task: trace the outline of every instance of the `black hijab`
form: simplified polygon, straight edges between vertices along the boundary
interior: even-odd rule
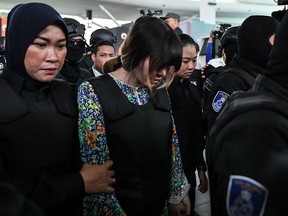
[[[259,66],[263,68],[266,68],[272,46],[269,42],[269,38],[274,34],[278,25],[278,21],[272,17],[268,16],[256,15],[247,17],[241,25],[237,33],[238,39],[238,55],[242,58]]]
[[[54,24],[58,24],[63,31],[67,39],[67,29],[65,23],[58,12],[55,9],[48,5],[43,3],[29,3],[25,4],[21,4],[17,5],[12,9],[8,15],[8,23],[6,33],[6,37],[5,52],[7,64],[3,72],[3,76],[11,83],[15,80],[14,75],[17,74],[23,79],[33,83],[37,85],[41,85],[41,82],[33,79],[27,74],[24,64],[24,60],[27,50],[29,46],[41,31],[45,29],[49,25]]]
[[[270,54],[270,59],[268,63],[268,70],[263,73],[266,76],[271,78],[284,87],[288,89],[288,60],[286,55],[288,51],[288,36],[287,38],[288,32],[288,13],[286,13],[286,14],[282,20],[276,32],[274,44]]]

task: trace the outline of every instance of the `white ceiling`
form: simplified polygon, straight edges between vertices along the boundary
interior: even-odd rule
[[[271,15],[272,12],[276,10],[282,10],[284,6],[277,6],[277,3],[273,0],[45,0],[47,1],[37,0],[39,2],[43,2],[51,5],[63,15],[71,15],[81,17],[78,19],[85,21],[87,10],[92,10],[92,16],[94,21],[101,26],[113,27],[117,26],[116,22],[121,25],[126,22],[121,21],[132,22],[140,16],[140,10],[143,9],[147,12],[148,8],[153,12],[156,10],[163,10],[163,16],[168,12],[176,12],[181,16],[181,20],[184,21],[193,17],[193,19],[199,19],[200,13],[200,1],[207,1],[211,3],[216,3],[215,7],[216,13],[216,23],[224,23],[239,24],[248,16],[254,14]],[[0,12],[5,13],[17,4],[24,3],[23,0],[0,0]],[[110,19],[110,22],[104,22],[95,18]],[[114,22],[108,14],[109,12],[115,20]],[[103,5],[102,10],[100,5]]]

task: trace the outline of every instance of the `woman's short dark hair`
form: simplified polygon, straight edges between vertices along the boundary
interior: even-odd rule
[[[174,76],[171,73],[180,69],[182,60],[182,47],[179,39],[171,27],[162,20],[156,17],[146,16],[142,16],[135,21],[121,47],[121,56],[123,68],[128,71],[134,72],[138,69],[142,67],[145,59],[149,57],[150,59],[150,72],[161,69],[166,67],[170,67],[171,71],[167,74],[166,79],[170,82]]]
[[[178,36],[181,42],[182,47],[186,46],[190,44],[194,45],[196,49],[197,54],[199,51],[199,46],[197,42],[195,42],[195,40],[190,36],[186,34],[179,34]]]

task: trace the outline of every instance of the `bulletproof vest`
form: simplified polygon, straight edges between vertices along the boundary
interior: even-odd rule
[[[203,85],[204,89],[206,88],[210,93],[213,84],[217,77],[220,73],[225,71],[227,68],[227,66],[220,66],[216,68],[215,68],[212,66],[209,66],[214,68],[212,69],[211,70],[208,66],[208,71],[206,75],[205,76],[205,80]]]
[[[3,165],[8,176],[13,178],[26,179],[33,178],[39,176],[45,172],[54,175],[63,174],[67,172],[71,172],[70,168],[74,169],[77,161],[73,157],[76,151],[74,148],[78,148],[77,125],[77,114],[76,93],[60,82],[55,82],[51,83],[51,95],[48,100],[38,103],[33,104],[20,97],[4,79],[0,79],[0,129],[1,133],[0,140],[0,152]]]
[[[205,92],[207,99],[209,96],[209,92],[211,91],[213,84],[216,80],[222,76],[224,76],[229,73],[234,73],[232,74],[238,77],[251,88],[252,88],[253,85],[255,80],[255,77],[246,72],[244,74],[242,70],[242,69],[237,68],[235,67],[226,69],[228,68],[224,66],[225,67],[219,67],[212,70],[209,74],[208,73],[204,82],[204,89],[206,90],[206,94]]]
[[[158,208],[157,205],[168,197],[169,184],[171,168],[171,151],[172,123],[170,110],[171,108],[166,89],[159,90],[153,95],[147,104],[143,105],[138,105],[132,104],[112,78],[109,75],[105,74],[99,77],[92,78],[88,80],[92,85],[99,99],[103,109],[106,134],[110,157],[114,162],[113,168],[116,174],[117,182],[115,186],[117,197],[129,197],[139,199],[143,199],[143,206],[149,206],[149,209]]]
[[[256,77],[252,76],[251,74],[247,72],[243,73],[241,69],[237,68],[230,68],[226,70],[222,73],[220,74],[223,75],[228,73],[232,73],[239,77],[248,87],[249,89],[252,88],[253,84],[254,84],[255,80]]]
[[[288,118],[288,106],[287,101],[283,102],[278,98],[277,93],[270,94],[269,90],[263,89],[260,85],[256,83],[251,90],[245,92],[241,91],[237,91],[230,95],[216,121],[210,133],[208,142],[206,146],[206,160],[207,164],[210,169],[209,173],[210,185],[210,198],[216,203],[211,203],[212,213],[216,215],[227,215],[222,213],[226,207],[226,196],[219,197],[219,193],[226,194],[223,190],[228,188],[229,178],[226,168],[229,169],[229,174],[249,173],[261,173],[261,167],[256,171],[250,168],[244,171],[239,171],[239,166],[233,164],[227,155],[233,158],[233,153],[230,154],[226,151],[237,152],[237,145],[235,148],[231,147],[233,143],[228,141],[225,145],[219,142],[215,143],[212,142],[218,138],[223,139],[223,130],[226,130],[227,125],[233,124],[233,120],[238,116],[244,116],[246,112],[262,110],[268,110],[281,116],[285,122]],[[272,142],[270,146],[263,146],[263,150],[258,148],[259,151],[267,151],[266,147],[273,151],[278,148],[278,150],[282,151],[281,147],[277,148],[277,140],[275,146]],[[255,166],[252,160],[264,160],[257,154],[255,154],[255,158],[251,159],[244,158],[243,160],[247,160],[252,161],[250,167]],[[265,85],[277,90],[277,86],[273,86],[273,83],[269,82]],[[252,145],[250,151],[255,152],[255,148]],[[241,160],[236,162],[244,169],[241,165]],[[219,169],[221,169],[223,173],[218,173]],[[264,179],[264,176],[260,175],[258,177]],[[261,143],[261,139],[255,142]],[[233,129],[236,129],[235,123]],[[267,128],[267,125],[262,126]],[[250,119],[246,120],[250,122]],[[253,134],[251,130],[251,136]],[[280,92],[279,89],[276,91]],[[252,137],[248,139],[253,139]],[[240,134],[239,136],[241,141]]]
[[[255,109],[264,109],[273,110],[276,112],[280,113],[288,119],[288,111],[287,113],[288,107],[282,105],[284,104],[279,102],[276,98],[268,97],[264,94],[260,94],[259,92],[249,91],[242,95],[243,91],[237,91],[230,95],[228,101],[227,99],[226,103],[222,109],[221,113],[219,114],[218,119],[222,119],[216,121],[214,126],[211,131],[209,139],[213,139],[215,135],[217,135],[219,130],[221,130],[224,126],[226,124],[236,116],[247,111]],[[207,154],[210,150],[210,152],[214,152],[213,146],[207,145]],[[207,155],[207,159],[209,162],[210,157]]]

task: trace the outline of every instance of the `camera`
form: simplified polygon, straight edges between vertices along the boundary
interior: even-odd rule
[[[146,12],[143,8],[142,10],[141,8],[140,13],[143,17],[144,15],[151,16],[158,15],[162,15],[162,10],[155,10],[154,12],[149,9],[148,10],[147,14]]]
[[[232,24],[222,23],[217,26],[217,30],[213,32],[213,34],[215,38],[220,40],[220,39],[225,31],[230,27],[232,26],[230,25]]]
[[[288,5],[288,0],[278,0],[277,3],[279,5]]]

